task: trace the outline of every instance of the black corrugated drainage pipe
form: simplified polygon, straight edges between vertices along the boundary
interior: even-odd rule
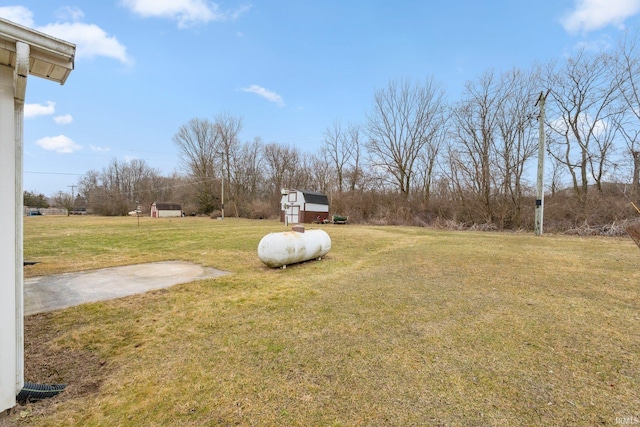
[[[23,404],[28,401],[33,402],[56,396],[65,389],[66,385],[47,385],[25,382],[24,386],[15,399],[20,403]]]
[[[65,389],[66,385],[49,385],[37,384],[29,382],[25,382],[23,387],[16,397],[16,399],[19,403],[23,404],[28,401],[33,402],[56,396]],[[23,266],[38,264],[39,261],[23,261]]]

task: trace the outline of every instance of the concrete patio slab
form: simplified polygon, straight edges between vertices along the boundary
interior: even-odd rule
[[[113,299],[199,280],[223,276],[231,273],[181,261],[169,261],[108,268],[90,271],[29,278],[24,280],[24,314],[29,315],[61,309],[85,303]]]

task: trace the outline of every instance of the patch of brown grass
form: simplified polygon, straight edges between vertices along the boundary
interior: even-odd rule
[[[274,221],[215,220],[194,218],[184,222],[153,223],[141,234],[121,219],[90,219],[75,232],[82,235],[83,250],[76,249],[66,237],[64,222],[29,222],[25,232],[25,247],[31,258],[51,257],[37,268],[58,272],[90,265],[113,266],[112,253],[122,253],[119,259],[156,261],[179,258],[234,272],[230,275],[112,301],[89,304],[27,319],[26,338],[30,352],[42,355],[28,360],[29,381],[69,383],[71,392],[31,407],[7,421],[16,425],[336,425],[613,425],[619,417],[640,417],[636,378],[640,378],[637,250],[629,240],[606,238],[440,231],[408,227],[322,226],[332,238],[332,249],[322,262],[307,262],[282,270],[265,268],[256,257],[257,243],[264,234],[284,228]],[[73,262],[52,250],[57,245],[75,256]],[[107,239],[116,250],[106,250],[97,243]],[[43,231],[53,227],[52,237]]]

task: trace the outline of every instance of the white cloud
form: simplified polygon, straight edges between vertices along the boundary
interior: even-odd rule
[[[32,12],[23,6],[0,7],[0,17],[37,30],[44,33],[76,44],[76,58],[103,56],[117,60],[124,64],[129,64],[133,61],[127,54],[127,48],[119,42],[116,37],[112,36],[96,25],[78,22],[85,15],[78,7],[65,7],[58,10],[57,15],[59,22],[40,26],[35,25]],[[69,20],[73,22],[65,22]]]
[[[45,115],[51,115],[55,113],[55,103],[51,101],[47,101],[46,105],[40,104],[24,104],[24,114],[25,118],[29,118],[34,117]]]
[[[640,0],[578,0],[575,8],[562,20],[562,24],[566,31],[571,32],[587,32],[603,28],[610,25],[622,27],[625,20],[626,19],[640,12]]]
[[[28,9],[22,6],[4,6],[0,8],[0,17],[21,25],[28,27],[33,27],[34,24],[32,12]]]
[[[200,24],[204,24],[213,21],[222,21],[232,19],[236,19],[250,8],[250,6],[243,6],[234,11],[220,11],[218,4],[203,0],[122,0],[121,4],[142,17],[156,17],[177,20],[179,28],[185,28]]]
[[[56,23],[37,28],[37,30],[61,39],[69,41],[76,44],[76,58],[102,56],[112,58],[117,60],[124,64],[129,64],[132,60],[127,56],[126,47],[119,42],[115,36],[110,36],[106,32],[96,25],[77,22],[71,23]]]
[[[591,133],[595,138],[599,138],[611,130],[609,122],[603,119],[594,120],[592,116],[587,113],[581,113],[578,118],[576,124],[577,129],[582,138],[586,138]],[[569,124],[566,117],[559,117],[551,121],[551,128],[561,135],[567,134],[572,137],[572,133],[569,129]]]
[[[281,107],[285,105],[283,100],[281,96],[276,93],[257,85],[252,85],[241,89],[242,91],[247,92],[254,93],[268,100],[269,101],[274,103]]]
[[[613,45],[611,39],[608,35],[604,35],[597,39],[589,40],[585,40],[577,43],[574,47],[578,50],[583,50],[593,52],[603,52],[607,51],[612,48]]]
[[[69,6],[65,6],[56,11],[56,16],[59,20],[63,21],[70,20],[76,22],[81,20],[84,16],[84,12],[80,9],[76,7]]]
[[[68,153],[73,153],[83,148],[82,147],[69,138],[63,135],[52,137],[46,137],[36,141],[36,144],[42,148],[47,151],[54,151],[54,152],[67,154]]]
[[[96,152],[109,152],[110,150],[111,149],[107,147],[103,147],[91,145],[90,146],[91,151]]]
[[[56,124],[60,124],[64,125],[69,124],[73,122],[73,117],[69,114],[65,114],[67,115],[62,115],[54,117],[54,120]]]
[[[244,5],[234,11],[231,11],[227,13],[228,18],[232,20],[236,20],[251,9],[251,5]]]

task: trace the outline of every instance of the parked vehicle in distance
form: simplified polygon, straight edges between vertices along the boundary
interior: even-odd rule
[[[71,216],[72,215],[87,215],[86,208],[76,208],[70,211]]]
[[[346,224],[348,219],[348,216],[334,215],[333,214],[332,219],[333,224]]]

